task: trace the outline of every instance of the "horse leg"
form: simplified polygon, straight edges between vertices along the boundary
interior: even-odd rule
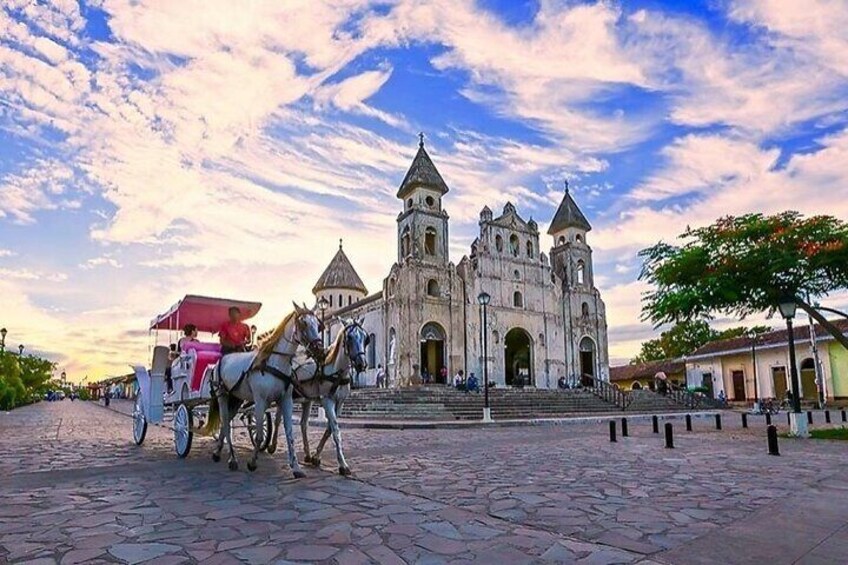
[[[275,413],[274,423],[272,431],[271,440],[267,449],[268,454],[272,454],[276,452],[278,439],[283,410],[282,398],[278,398]]]
[[[229,448],[229,454],[228,465],[230,470],[234,471],[238,469],[238,463],[232,439],[232,429],[231,424],[240,403],[237,399],[229,398],[222,411],[222,433],[225,437]]]
[[[286,389],[283,399],[283,421],[285,430],[288,453],[289,464],[295,477],[298,478],[304,478],[306,475],[300,467],[296,456],[293,429],[293,386],[289,385]]]
[[[316,449],[316,451],[313,457],[313,465],[320,468],[321,462],[321,455],[327,441],[331,435],[331,429],[328,421],[325,429]]]
[[[351,471],[344,457],[339,427],[337,418],[335,400],[326,397],[323,402],[325,410],[336,448],[337,459],[339,466],[339,473],[344,476],[350,475]]]
[[[254,421],[260,423],[255,426],[255,443],[252,457],[247,464],[248,471],[255,471],[257,467],[257,457],[265,438],[265,428],[264,424],[265,420],[265,412],[267,408],[267,401],[264,397],[258,396],[254,396]]]
[[[301,406],[302,407],[300,425],[301,429],[304,453],[304,461],[308,464],[312,464],[311,454],[309,446],[308,431],[308,423],[311,412],[312,401],[307,399],[302,402]]]

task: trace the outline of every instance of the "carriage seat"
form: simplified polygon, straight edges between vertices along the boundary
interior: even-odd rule
[[[194,368],[193,374],[191,380],[191,391],[198,391],[201,387],[203,376],[207,368],[220,360],[221,356],[221,348],[219,344],[200,342],[189,342],[185,344],[185,351],[195,357]]]

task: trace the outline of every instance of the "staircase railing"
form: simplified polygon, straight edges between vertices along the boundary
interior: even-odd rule
[[[621,410],[625,410],[632,400],[629,394],[610,384],[609,382],[586,376],[585,379],[590,385],[589,387],[594,395],[609,403],[613,404]]]
[[[696,393],[684,388],[670,385],[667,394],[677,403],[689,409],[710,408],[718,408],[720,407],[716,401],[702,394]]]

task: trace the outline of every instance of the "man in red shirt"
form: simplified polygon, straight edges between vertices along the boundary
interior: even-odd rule
[[[250,328],[241,321],[241,313],[239,308],[234,306],[228,310],[229,320],[222,325],[218,333],[219,333],[222,355],[237,352],[244,352],[250,342],[251,336]]]

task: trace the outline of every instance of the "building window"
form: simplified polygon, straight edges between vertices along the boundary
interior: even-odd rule
[[[526,244],[526,249],[527,257],[532,259],[534,256],[533,242],[529,241]]]
[[[393,278],[389,280],[389,286],[388,284],[389,290],[389,296],[392,297],[394,296],[396,289],[396,282],[394,278]]]
[[[580,259],[577,263],[576,272],[576,276],[577,284],[585,284],[585,263]]]
[[[523,308],[523,297],[521,293],[517,291],[515,291],[513,297],[513,303],[514,307],[519,308]]]
[[[348,305],[351,305],[352,303],[352,296],[350,295],[348,295]]]
[[[343,295],[339,294],[338,297],[338,301],[339,307],[342,307],[343,305]]]
[[[558,239],[557,244],[559,245],[563,245],[566,243],[566,239],[564,236],[560,236]]]
[[[579,243],[583,241],[583,237],[579,234],[578,233],[575,237],[575,240]]]
[[[582,317],[587,318],[589,317],[589,306],[587,302],[583,302],[581,308],[581,313]]]
[[[515,280],[520,280],[520,273],[518,270],[514,270],[513,275]]]
[[[429,256],[434,256],[436,253],[436,231],[433,227],[428,227],[425,231],[425,254]]]
[[[408,226],[403,229],[401,240],[401,254],[403,258],[409,256],[411,251],[409,227]]]
[[[426,203],[428,207],[433,207],[435,203],[435,201],[433,197],[431,196],[427,196],[425,200]]]
[[[503,240],[501,236],[497,235],[495,239],[496,249],[499,253],[503,251]]]
[[[432,297],[437,297],[440,295],[438,283],[436,279],[430,279],[427,284],[427,294]]]
[[[329,297],[329,305],[332,309],[333,305],[333,297],[331,294]]]
[[[376,367],[376,335],[372,333],[369,337],[369,342],[367,348],[367,362],[369,367]]]
[[[412,208],[413,204],[413,199],[411,198],[410,197],[407,201],[407,208]]]
[[[514,257],[519,257],[519,247],[520,249],[519,239],[517,235],[513,234],[510,238],[510,251]]]

